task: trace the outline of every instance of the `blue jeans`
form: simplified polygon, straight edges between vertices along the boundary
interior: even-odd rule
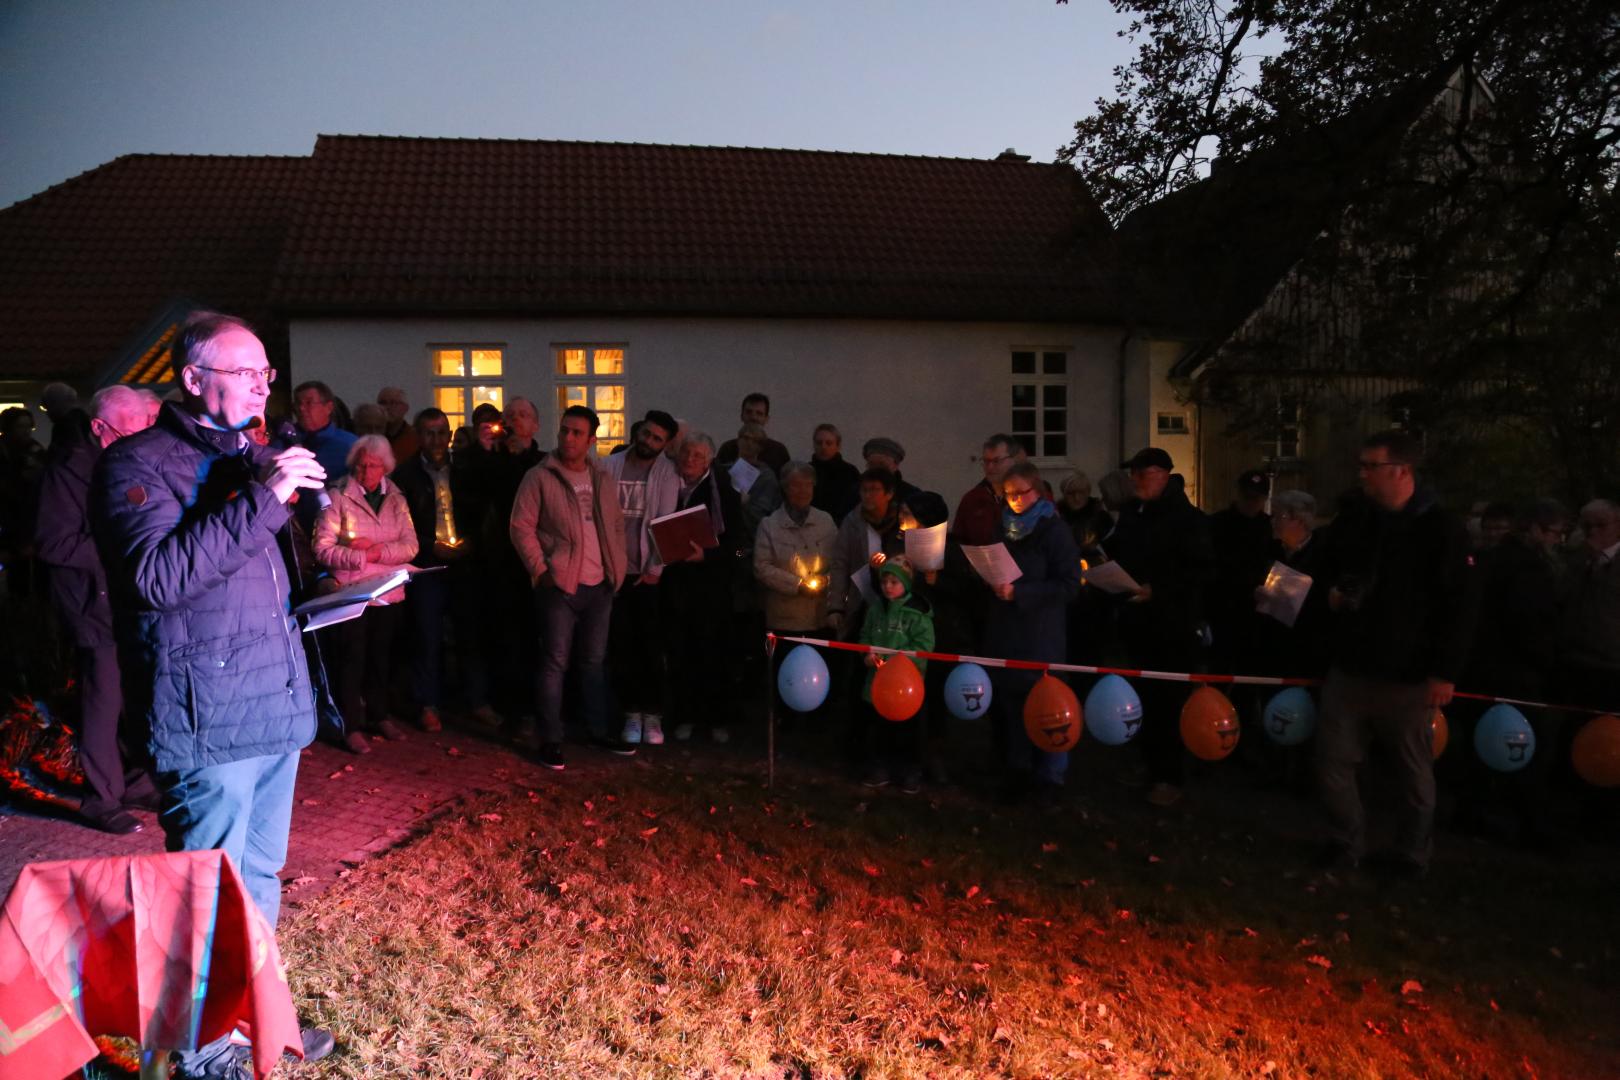
[[[239,870],[247,891],[273,929],[278,918],[282,890],[277,874],[285,863],[299,752],[289,754],[260,756],[223,764],[157,774],[163,804],[158,818],[164,830],[168,852],[219,849],[226,851]]]
[[[542,742],[561,743],[564,730],[562,710],[566,678],[572,660],[578,669],[583,718],[588,735],[607,736],[607,687],[605,663],[610,626],[613,596],[611,585],[605,581],[593,586],[580,586],[572,596],[549,584],[535,589],[535,602],[540,630],[541,663],[537,681],[538,708]]]
[[[238,868],[248,892],[273,930],[277,922],[282,888],[277,874],[285,863],[299,752],[262,756],[211,766],[156,774],[162,796],[161,821],[168,851],[223,849]],[[231,1053],[228,1036],[179,1055],[181,1075],[199,1075]]]

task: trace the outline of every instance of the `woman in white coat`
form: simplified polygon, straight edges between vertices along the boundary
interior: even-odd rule
[[[381,435],[366,435],[357,440],[347,456],[349,475],[328,489],[332,504],[319,514],[313,544],[316,561],[340,585],[383,575],[409,563],[418,553],[418,540],[404,495],[387,477],[396,463],[388,440]],[[389,739],[404,739],[404,731],[388,712],[389,667],[394,637],[399,625],[405,591],[403,585],[372,602],[360,617],[332,627],[340,653],[336,683],[339,706],[347,728],[346,745],[359,754],[369,750],[361,731],[366,728]]]

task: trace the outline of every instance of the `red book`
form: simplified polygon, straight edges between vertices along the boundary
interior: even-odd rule
[[[661,561],[667,564],[682,562],[691,555],[692,543],[703,549],[715,548],[719,542],[711,521],[708,506],[698,505],[685,510],[651,520],[648,527]]]

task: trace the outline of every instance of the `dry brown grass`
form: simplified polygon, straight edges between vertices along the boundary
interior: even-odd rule
[[[1296,850],[1213,805],[1166,823],[1107,792],[1057,815],[998,811],[973,796],[874,795],[816,768],[789,769],[773,793],[763,790],[758,769],[740,758],[669,751],[661,761],[572,770],[541,789],[474,798],[414,844],[370,863],[282,920],[283,948],[301,1004],[336,1030],[346,1050],[296,1077],[753,1077],[1324,1076],[1596,1076],[1620,1073],[1620,1027],[1614,1024],[1613,872],[1580,867],[1531,880],[1523,861],[1450,864],[1446,882],[1396,896],[1295,871]]]

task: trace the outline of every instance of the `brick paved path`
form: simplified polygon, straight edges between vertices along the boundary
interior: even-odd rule
[[[287,904],[309,899],[333,881],[344,869],[402,842],[427,823],[435,812],[467,794],[518,785],[536,786],[550,775],[506,746],[449,728],[438,734],[412,732],[405,742],[372,741],[373,753],[360,757],[319,742],[304,751],[296,791],[287,864],[282,874]],[[111,836],[75,823],[0,807],[0,899],[7,893],[23,865],[33,862],[162,852],[164,840],[154,814],[138,813],[146,828],[130,836]],[[607,766],[608,755],[570,746],[568,774]]]

